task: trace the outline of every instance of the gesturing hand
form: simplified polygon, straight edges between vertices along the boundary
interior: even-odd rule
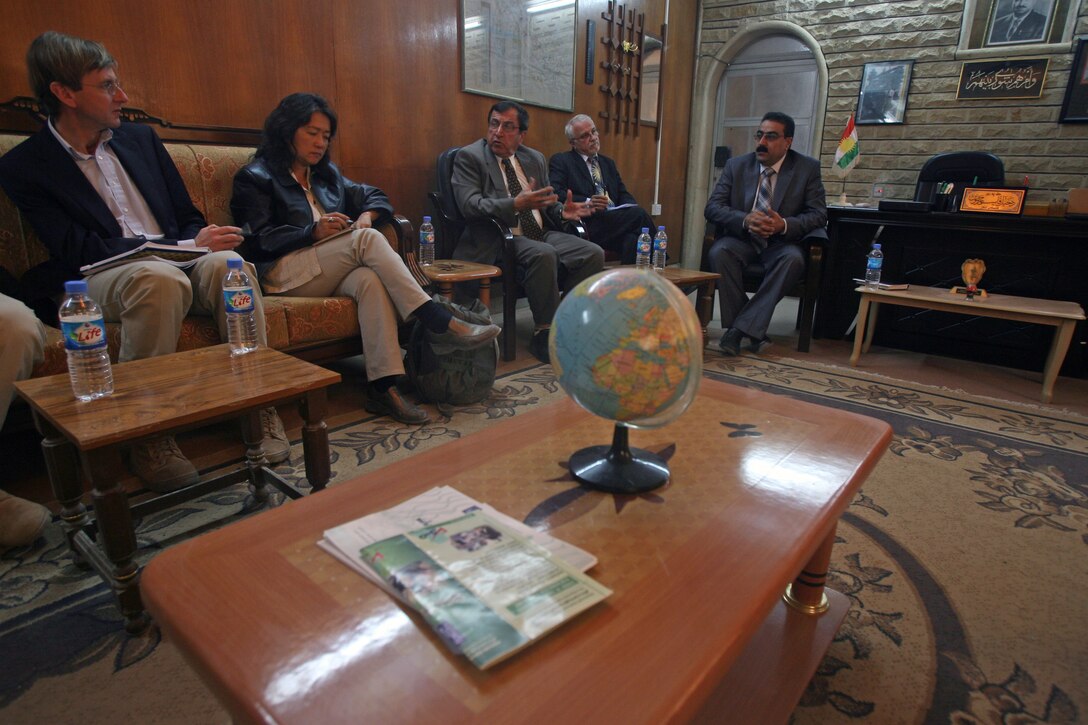
[[[594,208],[584,203],[574,202],[572,191],[568,189],[567,196],[562,211],[562,218],[569,221],[575,221],[590,215],[594,213]]]

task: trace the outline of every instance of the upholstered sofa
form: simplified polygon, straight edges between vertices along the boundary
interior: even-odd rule
[[[264,303],[269,346],[314,362],[330,360],[362,352],[355,303],[348,297],[309,298],[268,296]],[[166,148],[178,167],[194,203],[211,224],[232,225],[229,205],[234,174],[252,157],[253,147],[166,142]],[[48,253],[32,229],[9,198],[0,189],[0,265],[16,277],[48,258]],[[179,351],[221,343],[217,328],[210,317],[190,316],[184,322],[178,346]],[[51,327],[44,361],[34,370],[34,377],[66,371],[66,358],[59,330]],[[381,230],[402,255],[413,236],[412,227],[406,219],[397,215],[394,222]],[[111,357],[116,361],[120,340],[120,324],[107,324]],[[0,154],[5,153],[25,139],[25,135],[0,133]]]

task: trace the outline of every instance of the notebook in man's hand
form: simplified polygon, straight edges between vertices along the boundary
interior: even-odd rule
[[[209,249],[205,247],[194,247],[163,244],[154,242],[145,242],[138,247],[80,268],[80,272],[85,276],[89,276],[101,271],[136,261],[160,261],[181,268],[186,268],[192,265],[202,256],[208,253]]]

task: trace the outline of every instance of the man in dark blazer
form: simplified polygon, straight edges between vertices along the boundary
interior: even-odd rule
[[[30,222],[51,255],[44,268],[35,271],[40,293],[56,297],[61,293],[64,279],[80,279],[80,267],[134,248],[150,239],[163,243],[207,248],[211,252],[184,271],[164,262],[138,261],[95,273],[86,279],[90,295],[102,306],[105,321],[122,323],[120,361],[151,357],[175,352],[184,317],[191,313],[215,316],[222,340],[228,339],[221,282],[242,238],[238,227],[208,225],[191,201],[175,165],[155,133],[149,127],[121,122],[121,108],[128,100],[117,79],[116,62],[101,44],[49,31],[34,39],[26,57],[33,90],[50,117],[43,129],[0,158],[0,184]],[[169,435],[133,446],[131,461],[134,470],[153,491],[165,492],[193,483],[200,477]],[[289,457],[289,445],[274,407],[261,413],[265,455],[276,463]],[[265,346],[265,326],[258,287],[255,283],[258,339]],[[247,271],[256,280],[252,266]]]
[[[547,333],[560,299],[560,283],[565,291],[603,269],[603,251],[595,244],[559,230],[563,222],[581,219],[591,212],[586,205],[574,202],[569,190],[562,204],[549,183],[546,161],[542,153],[521,144],[528,129],[528,112],[516,102],[500,101],[489,109],[487,136],[460,149],[455,157],[451,183],[459,209],[467,221],[494,217],[512,228],[519,276],[533,315],[535,327],[530,349],[539,360],[548,362]],[[502,254],[497,235],[474,234],[467,228],[452,253],[455,259],[491,264]]]
[[[803,238],[810,235],[826,238],[826,201],[818,161],[791,150],[795,121],[784,113],[768,112],[763,118],[755,137],[757,145],[754,152],[728,161],[703,211],[707,220],[715,225],[715,241],[708,252],[711,270],[721,275],[718,284],[722,326],[725,330],[718,347],[728,355],[737,355],[746,339],[753,351],[758,352],[770,343],[766,330],[775,307],[788,290],[800,280],[804,272]],[[760,287],[750,300],[744,290],[743,269],[754,261],[760,261],[766,270]],[[765,175],[770,188],[767,204],[762,203],[758,191]]]
[[[636,242],[642,228],[653,229],[653,220],[626,188],[614,160],[600,154],[600,140],[598,131],[592,119],[585,114],[577,114],[565,125],[565,133],[571,145],[571,150],[552,155],[549,165],[549,179],[559,197],[564,198],[568,190],[573,191],[573,201],[586,203],[593,208],[593,214],[583,219],[588,238],[603,248],[616,252],[622,264],[634,264],[636,254]],[[599,183],[593,179],[593,164],[598,167],[601,178]]]
[[[995,18],[991,31],[989,44],[1007,43],[1044,42],[1045,36],[1047,16],[1033,9],[1034,0],[1011,0],[1010,6],[1002,7],[1001,10],[1009,10]]]

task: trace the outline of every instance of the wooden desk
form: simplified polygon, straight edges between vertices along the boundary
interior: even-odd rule
[[[239,722],[316,723],[364,722],[657,723],[703,718],[751,723],[786,722],[845,613],[846,598],[831,592],[831,611],[815,618],[786,607],[780,599],[787,584],[805,570],[806,590],[818,601],[838,518],[885,450],[891,431],[882,421],[704,379],[694,404],[678,421],[661,429],[631,432],[631,443],[666,455],[673,474],[669,485],[643,496],[617,496],[581,489],[570,479],[565,462],[575,449],[612,438],[612,425],[564,400],[329,489],[173,547],[152,560],[143,576],[147,606],[165,632]],[[589,573],[615,592],[610,598],[486,673],[449,652],[419,618],[315,545],[325,529],[388,507],[441,483],[449,485],[598,555],[600,563]]]
[[[991,317],[1056,327],[1043,370],[1042,402],[1052,401],[1054,385],[1074,332],[1076,322],[1086,318],[1083,309],[1076,303],[994,294],[990,294],[985,298],[977,296],[969,301],[965,295],[952,294],[949,289],[911,286],[908,290],[887,290],[871,289],[861,286],[854,290],[861,294],[853,350],[850,360],[852,366],[857,366],[860,354],[868,351],[872,343],[877,315],[881,303],[985,317]]]
[[[17,382],[16,389],[31,405],[36,425],[43,436],[42,447],[74,561],[92,566],[114,589],[129,632],[140,632],[147,624],[139,589],[139,571],[134,559],[136,540],[132,524],[133,513],[151,513],[210,492],[229,484],[250,480],[259,499],[264,497],[266,484],[272,483],[289,495],[299,495],[266,468],[261,445],[260,409],[298,398],[304,423],[303,439],[306,474],[315,491],[325,487],[330,475],[329,445],[324,420],[326,409],[325,387],[341,380],[339,374],[265,347],[239,357],[230,357],[228,344],[114,365],[114,393],[98,400],[81,403],[74,398],[67,373]],[[248,448],[245,467],[132,506],[120,482],[126,475],[119,456],[122,445],[230,419],[242,419],[242,437]],[[92,521],[83,502],[82,470],[92,486],[100,545],[87,534]]]

